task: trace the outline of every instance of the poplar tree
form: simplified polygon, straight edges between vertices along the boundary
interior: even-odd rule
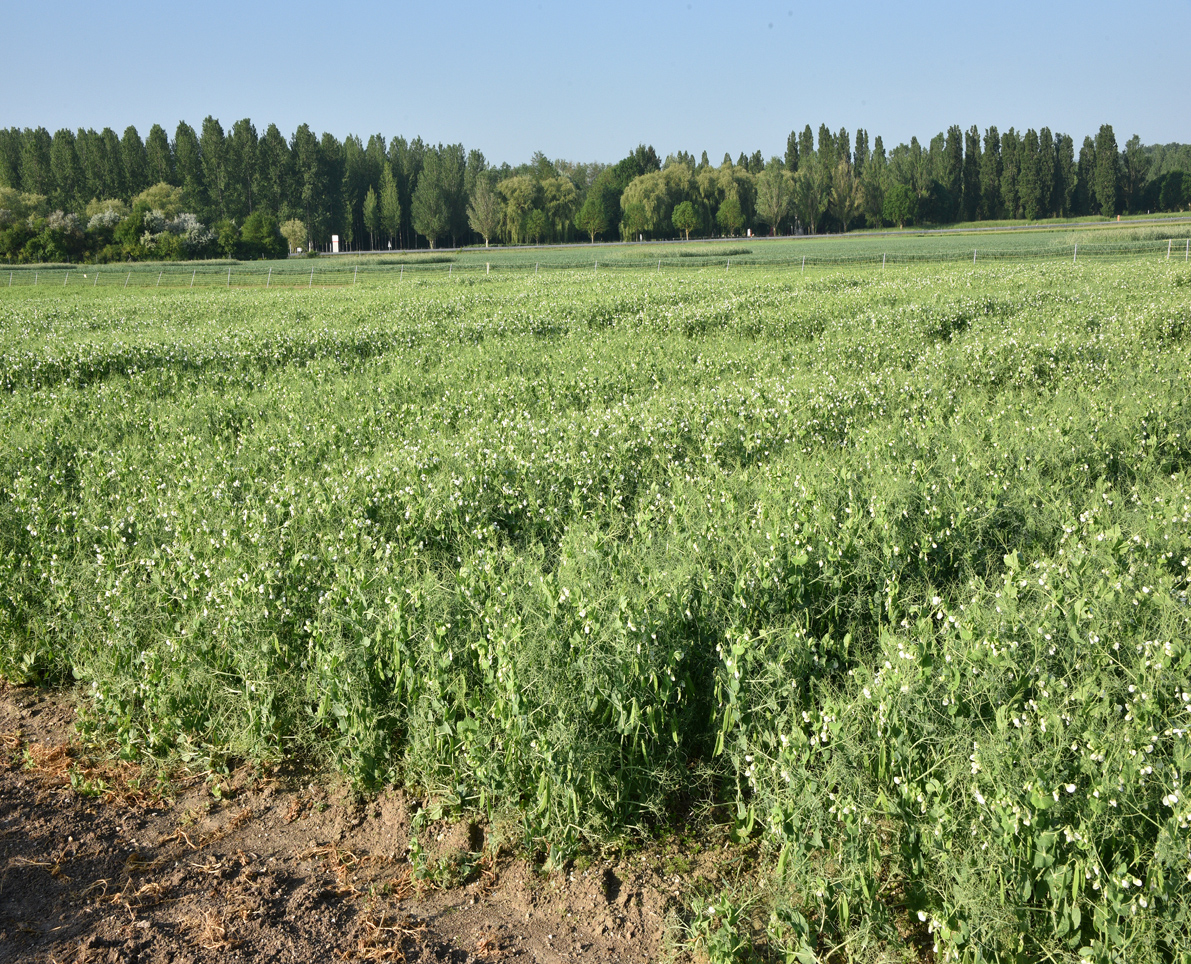
[[[813,163],[815,159],[815,147],[814,134],[810,125],[808,123],[799,135],[798,140],[798,147],[800,168],[805,166],[809,163]]]
[[[1126,209],[1133,213],[1141,209],[1142,197],[1149,168],[1149,159],[1142,148],[1139,137],[1135,134],[1126,143],[1122,158],[1122,184]]]
[[[872,152],[865,164],[861,182],[864,212],[867,224],[871,227],[880,227],[883,222],[883,211],[884,195],[888,177],[887,160],[882,138],[878,135],[875,139]]]
[[[1012,127],[1001,137],[1001,177],[1000,186],[1005,218],[1016,219],[1019,215],[1019,201],[1018,186],[1019,164],[1018,150],[1019,140],[1015,131]]]
[[[129,125],[124,132],[120,145],[120,152],[125,178],[125,190],[130,197],[134,197],[150,186],[147,159],[144,145],[135,126]]]
[[[380,226],[381,221],[377,196],[373,187],[369,186],[363,202],[362,209],[363,222],[369,233],[370,245],[370,250],[375,250],[375,235]]]
[[[1071,216],[1076,177],[1073,140],[1070,135],[1060,134],[1057,138],[1055,156],[1055,202],[1059,216],[1066,217]]]
[[[188,210],[204,217],[208,207],[206,184],[203,170],[200,144],[194,129],[184,122],[180,122],[176,129],[174,145],[177,184],[181,187],[185,204]]]
[[[784,160],[786,170],[791,173],[795,173],[798,169],[800,159],[797,132],[792,130],[788,136],[786,149]]]
[[[1094,183],[1095,161],[1095,145],[1091,136],[1085,136],[1078,158],[1075,177],[1074,212],[1078,217],[1093,214],[1095,206]]]
[[[980,134],[977,126],[973,125],[965,134],[962,187],[964,220],[973,221],[979,219],[981,208],[981,167]]]
[[[69,211],[80,206],[86,200],[81,194],[83,177],[81,166],[76,149],[75,136],[69,129],[62,129],[54,134],[50,151],[50,167],[53,181],[52,202],[55,206],[65,211]]]
[[[853,155],[853,167],[855,175],[858,179],[862,178],[870,156],[868,132],[863,129],[857,129],[855,136],[855,147]]]
[[[1032,128],[1027,130],[1020,143],[1018,151],[1019,164],[1018,191],[1022,216],[1028,221],[1038,219],[1042,209],[1042,197],[1039,170],[1039,142],[1037,133]]]
[[[0,129],[0,187],[6,187],[20,191],[20,153],[21,141],[19,129],[15,128]]]
[[[411,212],[414,229],[428,239],[431,250],[435,248],[438,240],[451,232],[451,214],[446,196],[441,157],[438,151],[430,150],[425,153],[424,164],[411,203]]]
[[[964,146],[964,135],[959,125],[952,125],[947,131],[944,149],[944,166],[945,178],[943,182],[948,196],[948,202],[944,220],[951,222],[957,220],[963,204]]]
[[[397,239],[400,228],[401,216],[401,208],[397,186],[390,164],[385,160],[382,164],[380,200],[380,214],[381,226],[390,242]]]
[[[154,124],[151,128],[145,147],[148,180],[150,184],[165,183],[176,185],[173,152],[166,132],[160,124]]]
[[[259,206],[278,213],[279,218],[292,213],[288,195],[290,156],[289,145],[276,124],[270,124],[257,144],[257,163],[252,173],[254,197]]]
[[[1093,175],[1093,193],[1096,205],[1102,216],[1110,218],[1115,217],[1119,209],[1120,160],[1114,133],[1111,125],[1102,125],[1095,140],[1095,169]]]
[[[1041,216],[1054,216],[1057,208],[1055,144],[1051,131],[1044,126],[1039,133],[1039,142],[1037,167]]]
[[[22,133],[22,141],[20,165],[21,187],[22,192],[47,196],[51,195],[53,182],[51,166],[51,155],[52,139],[48,131],[42,126],[34,130],[26,128]]]
[[[206,213],[211,221],[227,217],[226,195],[227,181],[226,154],[226,138],[220,122],[209,114],[203,121],[199,143],[201,151],[200,158],[203,175],[208,194],[210,210]]]
[[[256,129],[249,117],[236,121],[226,142],[227,198],[228,216],[241,223],[256,209],[256,200],[254,196],[254,174],[257,164],[259,141]]]

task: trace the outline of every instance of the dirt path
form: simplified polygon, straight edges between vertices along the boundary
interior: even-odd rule
[[[428,823],[416,833],[436,882],[416,879],[407,851],[418,803],[393,790],[358,805],[344,792],[292,778],[235,773],[214,793],[201,778],[173,781],[165,797],[137,785],[135,769],[91,765],[74,743],[73,710],[63,697],[0,685],[0,962],[176,962],[293,961],[526,962],[654,960],[662,951],[665,912],[674,902],[679,883],[654,858],[640,856],[548,876],[499,847],[483,825]]]

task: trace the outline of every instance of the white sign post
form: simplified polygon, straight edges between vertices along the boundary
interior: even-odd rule
[[[339,235],[332,235],[332,253],[339,253]]]

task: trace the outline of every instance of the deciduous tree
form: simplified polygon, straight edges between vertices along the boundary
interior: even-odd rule
[[[602,193],[593,185],[575,219],[576,228],[588,234],[592,244],[596,235],[604,233],[609,227],[609,216]]]
[[[671,216],[673,226],[678,230],[683,232],[687,241],[691,232],[699,227],[699,217],[692,201],[686,200],[675,207]]]
[[[363,222],[369,234],[370,250],[375,250],[375,234],[379,230],[381,222],[378,199],[375,191],[370,185],[363,201],[362,210]]]
[[[1111,125],[1102,125],[1095,140],[1095,169],[1093,175],[1093,192],[1097,207],[1103,217],[1115,217],[1119,210],[1120,160],[1114,133]]]
[[[916,215],[917,203],[917,195],[908,185],[897,183],[892,186],[885,192],[883,213],[886,220],[897,224],[899,228],[903,228],[907,222],[912,222]]]
[[[789,213],[793,191],[792,181],[793,175],[785,169],[782,162],[776,156],[756,178],[756,212],[758,219],[769,226],[771,235],[775,235],[781,223]]]
[[[400,228],[401,216],[400,201],[396,181],[389,163],[386,159],[382,159],[381,178],[381,188],[379,197],[380,213],[380,225],[390,243],[398,238]]]
[[[484,238],[485,247],[489,246],[490,240],[499,231],[503,216],[502,206],[499,198],[492,188],[489,177],[482,175],[477,178],[468,210],[468,220],[471,228]]]

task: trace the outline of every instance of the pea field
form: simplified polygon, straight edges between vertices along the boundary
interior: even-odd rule
[[[768,869],[763,908],[728,893],[700,896],[686,925],[714,960],[744,959],[754,942],[773,960],[808,963],[908,942],[924,960],[1191,962],[1191,604],[1191,270],[1179,258],[1071,259],[1030,263],[856,264],[803,272],[793,265],[604,271],[380,274],[334,288],[91,286],[72,282],[0,288],[0,679],[78,688],[86,731],[130,759],[179,759],[199,768],[284,760],[336,769],[364,794],[391,783],[420,788],[453,812],[489,812],[517,822],[526,850],[557,868],[609,840],[647,837],[677,826],[723,826]]]

